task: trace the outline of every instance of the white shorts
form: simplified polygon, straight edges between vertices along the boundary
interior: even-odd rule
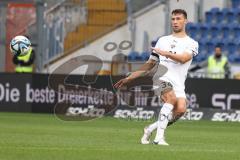
[[[185,87],[180,87],[177,85],[169,81],[164,80],[160,79],[158,80],[160,81],[155,81],[153,84],[153,90],[154,90],[156,95],[160,95],[163,93],[161,92],[167,89],[172,88],[174,92],[175,93],[177,98],[185,98],[186,100],[186,94],[184,88]],[[168,85],[166,85],[165,84],[161,82],[164,82],[168,84]],[[169,85],[170,82],[171,85]],[[163,86],[162,84],[163,84],[165,85]],[[166,86],[168,87],[165,87]]]
[[[173,89],[175,93],[177,98],[185,98],[186,100],[186,94],[184,90],[175,90],[173,87]]]

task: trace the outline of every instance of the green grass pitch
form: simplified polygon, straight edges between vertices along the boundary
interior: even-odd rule
[[[111,118],[103,118],[86,122],[68,122],[59,120],[54,115],[40,114],[0,113],[0,160],[154,160],[158,159],[167,160],[224,160],[228,159],[235,160],[240,160],[240,123],[200,121],[182,121],[169,128],[167,131],[166,139],[170,146],[142,145],[139,142],[142,132],[143,127],[151,122],[137,121],[130,121]]]

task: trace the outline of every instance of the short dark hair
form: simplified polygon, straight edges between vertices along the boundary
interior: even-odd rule
[[[172,11],[172,15],[175,14],[183,14],[186,20],[187,18],[187,12],[185,10],[181,9],[176,9]]]
[[[219,48],[222,49],[222,45],[218,43],[218,44],[215,45],[215,48]]]

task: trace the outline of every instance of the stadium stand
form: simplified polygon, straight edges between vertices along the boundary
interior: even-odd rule
[[[77,27],[75,31],[68,33],[66,37],[65,38],[65,42],[64,46],[65,51],[70,50],[79,46],[83,45],[87,42],[90,42],[94,40],[100,35],[109,31],[120,23],[124,21],[125,23],[127,15],[126,9],[125,2],[124,0],[89,0],[86,2],[87,14],[87,20],[86,24],[82,24]],[[75,3],[79,3],[79,1],[75,1]]]
[[[212,54],[214,51],[214,46],[218,44],[222,47],[223,52],[228,56],[230,62],[236,63],[240,63],[240,46],[239,48],[240,42],[240,26],[239,28],[240,20],[239,16],[240,14],[240,0],[232,0],[232,8],[225,8],[221,9],[217,8],[213,8],[205,13],[205,22],[201,23],[189,23],[187,26],[187,30],[190,36],[195,39],[199,41],[199,54],[194,60],[194,62],[200,62],[206,59],[208,55]]]
[[[240,0],[232,0],[232,8],[224,8],[222,9],[215,7],[205,13],[205,21],[200,23],[199,22],[195,23],[188,23],[187,28],[188,33],[191,37],[199,42],[199,55],[194,58],[194,62],[200,62],[206,60],[209,55],[213,54],[215,46],[219,44],[222,48],[222,51],[226,54],[231,62],[236,63],[240,63],[240,25],[239,27],[240,21]],[[142,61],[147,60],[147,56],[149,56],[149,53],[141,53],[131,52],[128,57],[129,61],[138,61],[138,60]],[[152,40],[152,46],[156,45],[157,40]]]

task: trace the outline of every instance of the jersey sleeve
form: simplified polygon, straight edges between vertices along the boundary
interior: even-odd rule
[[[149,58],[149,59],[157,61],[159,61],[159,55],[154,51],[153,50]],[[155,48],[161,48],[160,43],[161,45],[161,38],[159,38],[155,46]]]
[[[185,52],[190,53],[193,57],[197,56],[198,52],[199,45],[198,42],[194,41],[192,41],[186,49]]]

